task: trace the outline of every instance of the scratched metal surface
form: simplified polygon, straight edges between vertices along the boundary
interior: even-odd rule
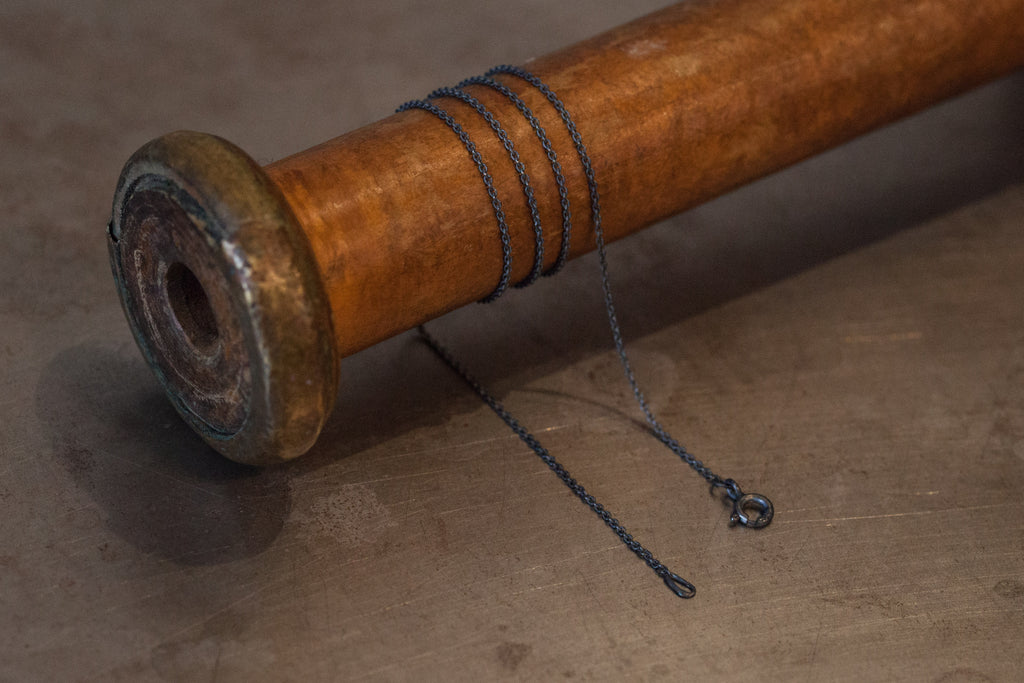
[[[316,450],[292,466],[259,472],[223,462],[181,425],[139,358],[114,296],[102,235],[114,182],[122,161],[145,140],[178,127],[220,133],[266,162],[386,114],[395,104],[498,62],[520,61],[637,16],[658,2],[328,3],[255,7],[250,3],[53,3],[8,1],[0,5],[0,513],[0,680],[417,680],[446,678],[716,680],[1020,680],[1024,634],[1024,77],[1011,77],[707,205],[612,247],[612,267],[628,344],[648,396],[668,427],[717,470],[775,498],[777,520],[762,533],[726,528],[726,512],[690,472],[643,434],[607,337],[594,259],[491,307],[470,306],[434,326],[564,462],[658,557],[699,586],[696,600],[680,602],[422,347],[404,335],[345,361],[339,406]]]

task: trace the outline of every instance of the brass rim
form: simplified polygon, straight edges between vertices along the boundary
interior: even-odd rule
[[[216,136],[180,131],[157,139],[142,147],[124,166],[115,195],[107,241],[121,302],[138,345],[180,415],[215,449],[237,462],[262,465],[291,459],[307,451],[315,441],[337,395],[338,372],[329,306],[311,249],[289,206],[259,166],[239,148]]]

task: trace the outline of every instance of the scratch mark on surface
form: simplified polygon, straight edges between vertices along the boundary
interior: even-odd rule
[[[801,520],[777,520],[776,524],[792,524],[847,521],[865,520],[927,515],[948,512],[958,512],[1005,507],[1007,503],[995,504],[959,507],[930,510],[913,511],[881,514],[809,519]]]
[[[440,590],[418,593],[415,597],[393,603],[356,614],[348,615],[342,619],[340,623],[357,622],[362,622],[368,617],[389,612],[393,610],[415,604],[433,600],[457,593],[461,593],[477,585],[492,582],[504,581],[510,578],[540,569],[576,562],[581,558],[590,555],[618,550],[620,546],[614,545],[599,549],[582,552],[565,557],[553,562],[503,573],[493,576],[465,582],[457,588],[446,587]],[[594,578],[612,573],[614,569],[592,570],[589,577]],[[548,588],[558,585],[574,585],[579,581],[566,581],[558,584],[549,584],[543,587]],[[525,589],[514,594],[529,592],[533,589]]]
[[[400,480],[420,477],[443,473],[448,471],[444,468],[427,471],[400,475],[394,475],[345,483],[337,486],[327,486],[323,487],[333,489],[365,485],[370,483],[399,481]]]
[[[819,615],[818,623],[817,623],[815,636],[811,654],[808,664],[809,667],[807,680],[811,681],[816,680],[814,674],[814,670],[817,659],[818,650],[821,634],[823,630],[823,617]]]
[[[836,626],[836,631],[858,629],[907,620],[925,620],[932,623],[938,615],[951,615],[966,622],[969,617],[998,614],[1019,614],[1019,609],[1011,608],[1005,608],[1001,609],[992,607],[970,610],[965,610],[961,607],[952,607],[947,609],[912,613],[889,617],[871,619],[840,624]]]
[[[843,340],[845,343],[852,344],[900,342],[920,340],[924,335],[919,331],[908,331],[904,332],[885,334],[873,334],[847,335]]]
[[[569,580],[540,585],[517,591],[513,591],[507,595],[517,596],[525,594],[549,589],[561,586],[572,585],[579,585],[581,581],[575,580]]]
[[[290,583],[291,579],[290,575],[261,586],[229,602],[219,609],[206,613],[201,617],[180,628],[163,638],[163,642],[172,642],[192,630],[246,602],[258,595],[272,591]],[[165,587],[160,590],[148,594],[140,599],[110,607],[106,612],[109,613],[132,604],[136,604],[156,595],[166,593],[174,587]],[[330,559],[327,555],[315,557],[297,566],[302,569]],[[357,563],[359,559],[354,559],[347,562],[332,564],[332,571],[336,572],[343,567]],[[258,581],[259,579],[249,582],[249,585]]]
[[[467,645],[483,643],[484,641],[478,638],[472,638],[453,643],[441,648],[432,648],[426,651],[398,661],[394,661],[378,668],[363,672],[357,680],[370,678],[376,675],[399,666],[407,667],[409,663],[429,657],[433,655],[466,647]]]
[[[104,456],[136,470],[142,471],[160,478],[169,480],[179,485],[184,489],[188,489],[224,500],[230,500],[231,496],[220,491],[209,489],[195,483],[135,460],[129,457],[121,456],[103,449],[98,449],[92,452],[98,456]]]
[[[211,681],[215,683],[219,676],[219,666],[223,650],[220,646],[218,646],[216,659],[215,660],[213,669],[211,675]]]
[[[424,454],[442,451],[449,451],[505,441],[514,442],[518,441],[519,437],[512,433],[508,433],[472,441],[458,443],[444,444],[427,448],[397,453],[387,457],[394,458],[403,458],[407,456]],[[566,425],[556,425],[534,430],[537,433],[549,433],[564,430],[572,425],[564,424]]]

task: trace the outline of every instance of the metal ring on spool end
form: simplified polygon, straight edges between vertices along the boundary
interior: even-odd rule
[[[294,458],[312,447],[337,395],[338,366],[328,302],[310,246],[287,203],[256,162],[234,145],[212,135],[179,131],[151,141],[134,154],[121,171],[107,236],[112,268],[123,307],[137,343],[179,413],[212,447],[231,459],[246,464],[265,465]]]

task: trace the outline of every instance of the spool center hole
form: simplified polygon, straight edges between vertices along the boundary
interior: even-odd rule
[[[168,300],[176,320],[193,346],[200,350],[208,350],[218,341],[219,333],[214,314],[204,288],[196,276],[187,266],[180,262],[172,264],[168,269],[166,276],[166,285]]]

